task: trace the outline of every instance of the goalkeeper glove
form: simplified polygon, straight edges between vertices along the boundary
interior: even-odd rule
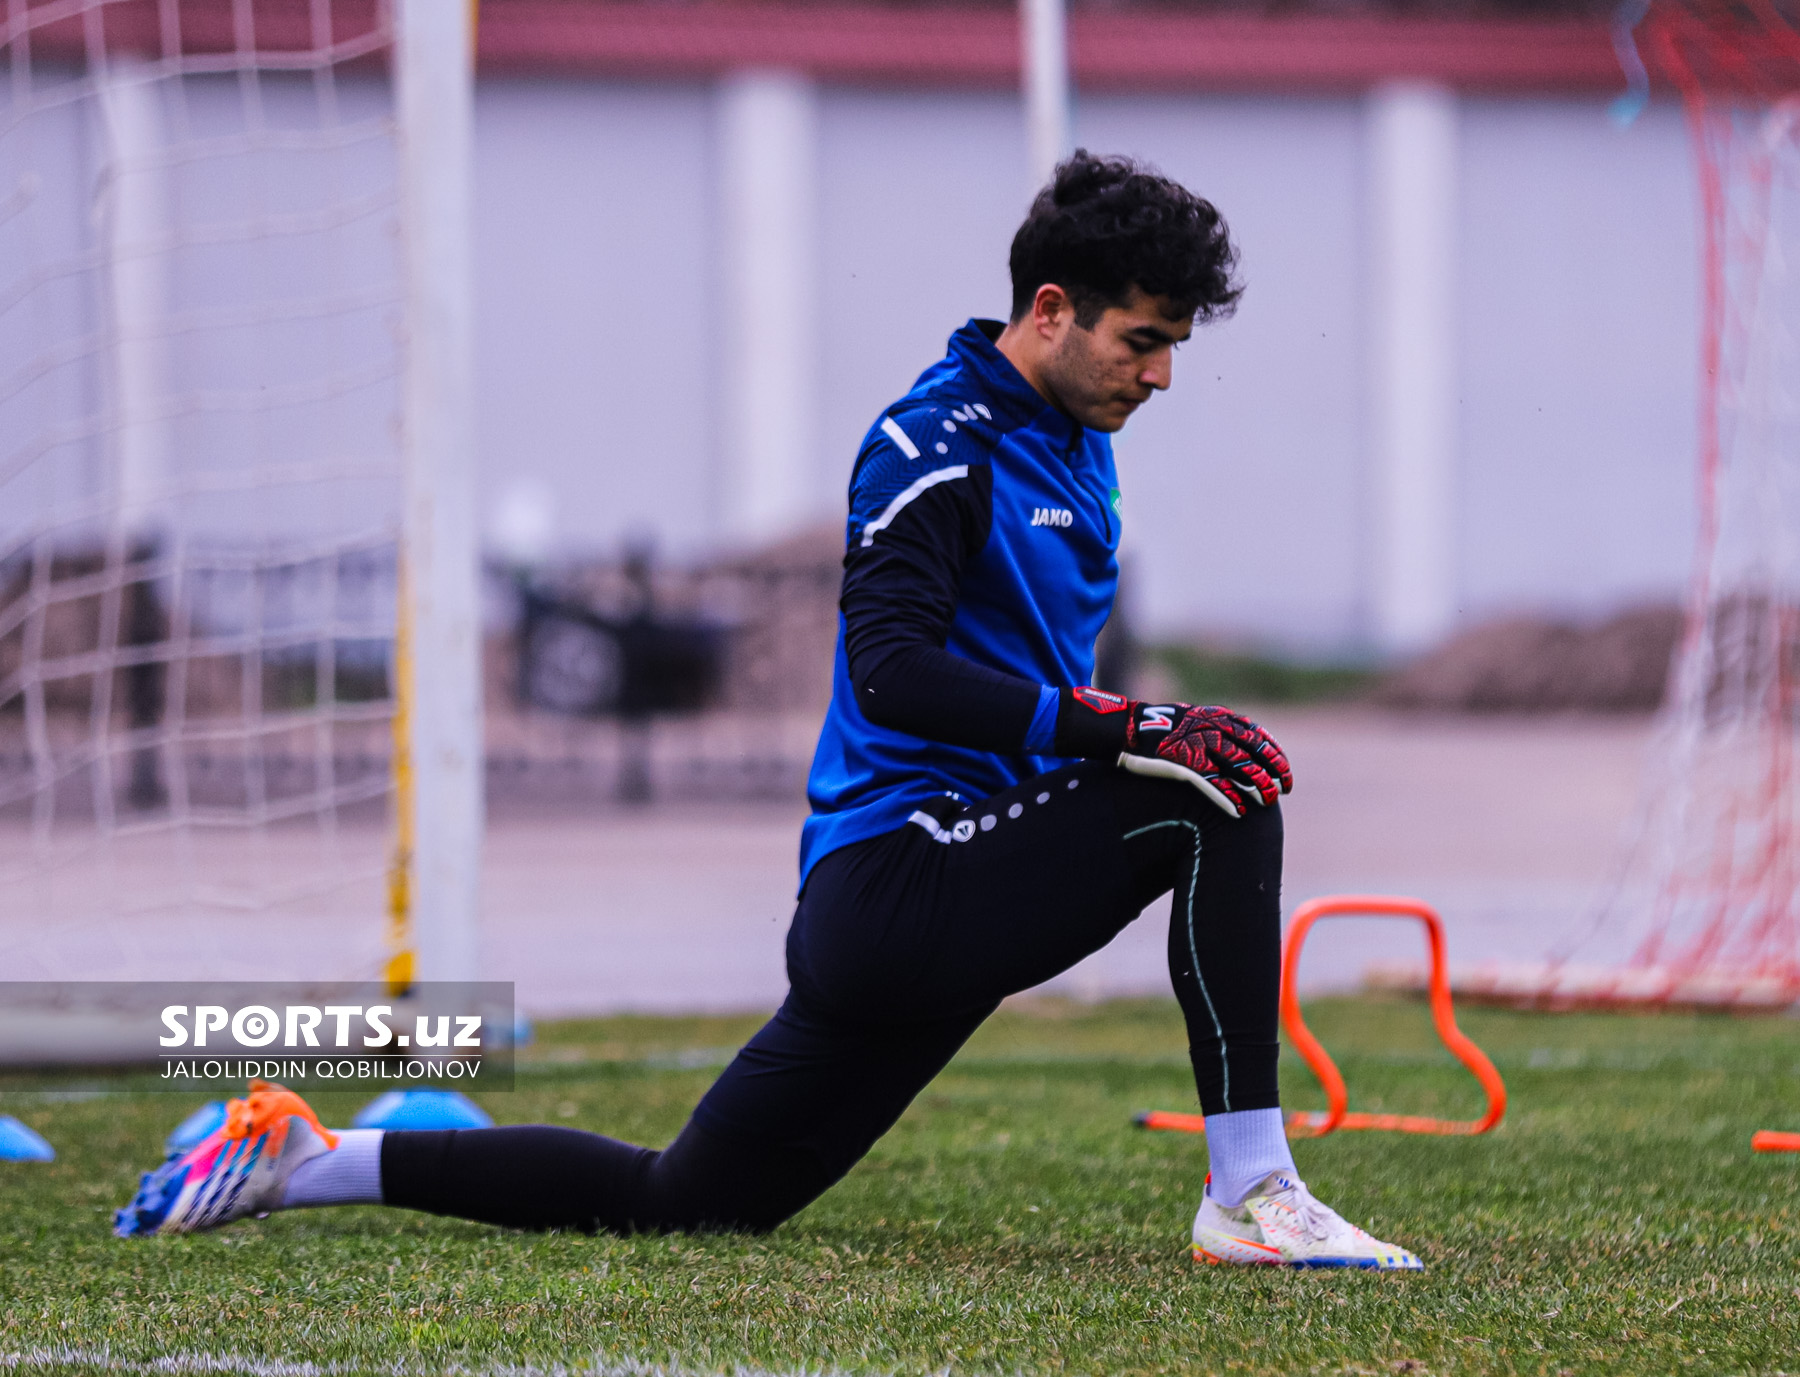
[[[1121,767],[1138,774],[1176,779],[1194,786],[1232,817],[1244,816],[1247,798],[1267,806],[1292,789],[1292,773],[1285,754],[1265,731],[1247,718],[1221,707],[1146,703],[1087,687],[1060,690],[1054,748],[1059,756],[1115,757]]]

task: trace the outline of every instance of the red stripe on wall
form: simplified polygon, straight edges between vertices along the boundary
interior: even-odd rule
[[[827,79],[921,85],[1012,86],[1020,77],[1017,17],[1010,9],[888,8],[758,5],[669,8],[559,0],[483,0],[479,58],[483,70],[560,72],[650,77],[702,76],[749,65],[794,68]],[[1475,90],[1618,90],[1624,83],[1605,26],[1583,21],[1493,22],[1321,17],[1266,18],[1079,12],[1071,20],[1071,59],[1077,84],[1092,89],[1207,89],[1346,90],[1393,78],[1429,79]]]
[[[1010,8],[898,8],[777,3],[658,5],[586,0],[481,0],[477,59],[482,72],[660,79],[708,77],[743,66],[793,68],[827,80],[918,86],[1012,87],[1020,78],[1017,14]],[[1071,20],[1071,58],[1076,82],[1086,89],[1342,91],[1400,77],[1433,80],[1470,90],[1603,92],[1624,85],[1605,25],[1585,21],[1489,21],[1362,17],[1258,17],[1079,11]],[[156,0],[122,0],[101,10],[108,49],[159,55],[169,41]],[[272,55],[312,47],[310,0],[252,0],[256,48]],[[181,0],[179,48],[188,53],[230,52],[238,43],[233,0]],[[33,55],[79,61],[88,41],[80,18],[43,24],[26,21]],[[339,41],[369,31],[377,19],[374,0],[334,0],[334,35]],[[67,7],[36,0],[30,7],[48,14]]]

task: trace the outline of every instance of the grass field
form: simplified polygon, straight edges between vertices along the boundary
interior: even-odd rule
[[[1526,1015],[1470,1009],[1461,1020],[1507,1075],[1514,1107],[1499,1132],[1475,1141],[1351,1133],[1297,1146],[1298,1164],[1324,1200],[1425,1257],[1425,1275],[1251,1273],[1192,1267],[1183,1246],[1205,1167],[1202,1140],[1133,1130],[1132,1109],[1189,1107],[1192,1092],[1172,1004],[1009,1008],[993,1021],[846,1182],[769,1238],[530,1236],[379,1209],[309,1211],[184,1239],[119,1242],[108,1235],[110,1217],[188,1104],[173,1096],[71,1091],[66,1080],[0,1078],[0,1105],[51,1136],[63,1153],[54,1165],[0,1164],[0,1369],[293,1372],[570,1369],[900,1372],[1800,1373],[1800,1157],[1751,1155],[1755,1127],[1800,1128],[1800,1025],[1790,1020]],[[668,1138],[751,1021],[615,1019],[544,1027],[515,1093],[486,1099],[499,1122],[564,1122],[658,1143]],[[1472,1113],[1479,1093],[1434,1045],[1422,1006],[1363,999],[1319,1001],[1310,1016],[1339,1059],[1360,1107]],[[1319,1103],[1302,1066],[1286,1062],[1289,1103]],[[326,1121],[346,1120],[356,1101],[318,1096]]]

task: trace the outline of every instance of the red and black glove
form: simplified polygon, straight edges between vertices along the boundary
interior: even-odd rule
[[[1248,719],[1221,707],[1180,704],[1149,704],[1088,687],[1060,690],[1054,749],[1058,755],[1103,758],[1114,755],[1121,767],[1136,773],[1181,780],[1194,786],[1233,817],[1243,817],[1248,799],[1267,806],[1292,789],[1292,773],[1285,754],[1267,732]]]

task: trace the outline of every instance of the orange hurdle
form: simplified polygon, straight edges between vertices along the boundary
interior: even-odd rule
[[[1320,898],[1305,903],[1296,911],[1284,947],[1280,1014],[1285,1030],[1327,1093],[1328,1109],[1324,1114],[1299,1112],[1289,1117],[1289,1132],[1298,1136],[1320,1136],[1338,1129],[1461,1135],[1483,1134],[1499,1123],[1506,1109],[1505,1083],[1486,1054],[1457,1027],[1454,1018],[1442,922],[1434,909],[1421,901],[1402,897],[1349,895]],[[1339,1069],[1303,1021],[1295,981],[1302,947],[1310,928],[1322,917],[1347,915],[1413,917],[1426,927],[1430,955],[1429,996],[1434,1025],[1443,1044],[1477,1078],[1488,1098],[1487,1112],[1474,1121],[1448,1120],[1420,1116],[1352,1113],[1347,1110],[1347,1091]]]
[[[1141,1111],[1133,1116],[1133,1121],[1137,1126],[1152,1130],[1198,1133],[1205,1132],[1205,1122],[1203,1114],[1166,1111]]]
[[[1337,1130],[1377,1130],[1427,1134],[1470,1135],[1488,1132],[1501,1120],[1506,1108],[1506,1087],[1490,1059],[1457,1026],[1454,1019],[1441,919],[1429,905],[1406,897],[1348,895],[1313,899],[1297,909],[1284,944],[1280,1003],[1282,1023],[1289,1037],[1326,1092],[1328,1107],[1325,1113],[1296,1112],[1287,1119],[1290,1137],[1321,1136]],[[1475,1075],[1488,1097],[1487,1112],[1479,1120],[1446,1120],[1423,1116],[1349,1112],[1344,1079],[1328,1053],[1306,1026],[1300,1010],[1296,978],[1300,955],[1307,933],[1320,918],[1345,915],[1410,917],[1418,919],[1426,928],[1430,954],[1429,998],[1434,1022],[1444,1046]],[[1150,1111],[1133,1116],[1137,1125],[1151,1130],[1204,1132],[1204,1117],[1197,1114]],[[1790,1137],[1800,1144],[1800,1135],[1761,1135],[1757,1137]]]
[[[1757,1152],[1800,1152],[1800,1133],[1766,1130],[1756,1132],[1752,1139],[1753,1150]]]

